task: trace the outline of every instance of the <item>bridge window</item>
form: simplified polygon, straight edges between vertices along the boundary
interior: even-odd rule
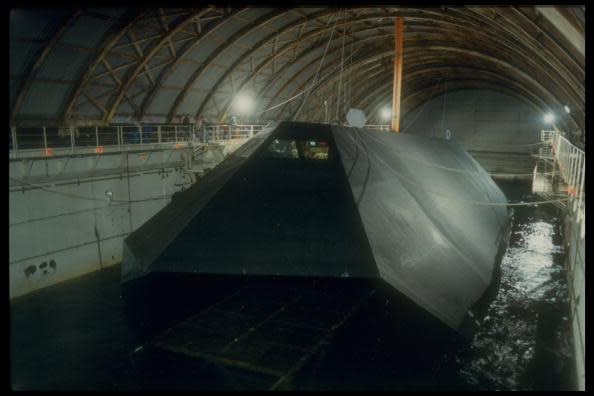
[[[321,160],[328,160],[328,143],[321,141],[309,140],[306,141],[300,141],[303,153],[304,158],[308,159]]]
[[[273,158],[283,158],[298,159],[299,157],[296,141],[292,139],[274,139],[268,148],[270,153]]]
[[[274,139],[269,146],[268,150],[272,158],[279,158],[296,159],[303,158],[307,160],[327,160],[329,157],[329,147],[327,142],[309,139],[307,140],[285,139]]]

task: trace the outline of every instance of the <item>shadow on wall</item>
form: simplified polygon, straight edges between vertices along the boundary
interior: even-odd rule
[[[506,151],[505,147],[534,143],[540,140],[540,131],[544,126],[540,112],[527,103],[507,94],[491,90],[462,89],[440,95],[418,106],[404,117],[402,130],[408,133],[420,134],[434,137],[447,138],[448,130],[451,139],[460,142],[466,150],[483,150]]]

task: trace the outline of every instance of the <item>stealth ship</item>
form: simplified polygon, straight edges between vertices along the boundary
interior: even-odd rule
[[[270,125],[252,138],[193,186],[175,196],[171,203],[125,239],[122,284],[125,289],[154,274],[191,274],[198,276],[293,278],[380,279],[455,331],[460,331],[469,314],[493,283],[510,223],[505,196],[484,169],[457,142],[420,136],[321,124],[283,122]]]

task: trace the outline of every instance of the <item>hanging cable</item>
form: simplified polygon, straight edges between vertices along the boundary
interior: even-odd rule
[[[343,24],[343,35],[341,55],[340,70],[338,86],[338,92],[336,112],[336,120],[340,120],[339,112],[342,86],[343,65],[344,61],[344,47],[346,32],[346,11],[343,11],[344,18],[343,19],[344,23]]]
[[[354,38],[351,33],[350,57],[349,77],[348,88],[348,97],[345,110],[345,114],[351,106],[351,100],[352,80],[352,76],[353,64],[352,62],[353,56]]]
[[[448,68],[446,72],[445,83],[444,94],[443,107],[442,118],[441,129],[442,133],[445,133],[444,124],[446,107],[447,89],[447,78],[449,73],[449,69]]]
[[[271,110],[273,110],[295,99],[305,93],[312,88],[310,87],[309,87],[296,94],[290,98],[265,110],[264,110],[257,114],[262,114]],[[319,84],[329,77],[335,74],[335,70],[339,67],[336,66],[335,67],[318,80],[313,83],[313,87]],[[359,46],[354,52],[358,51],[363,45],[364,44],[360,44]]]
[[[446,77],[442,77],[434,86],[430,96],[429,95],[429,99],[425,101],[421,109],[417,114],[412,122],[408,124],[406,128],[403,131],[403,133],[407,131],[416,121],[421,113],[422,113],[429,102],[432,99],[436,89],[444,79]]]
[[[8,177],[12,180],[35,188],[73,198],[88,200],[93,201],[105,202],[112,203],[110,202],[128,203],[143,202],[147,201],[163,199],[172,197],[168,195],[161,197],[149,198],[138,200],[120,200],[108,198],[102,198],[92,197],[84,195],[57,190],[45,187],[46,186],[31,183],[11,176]]]
[[[326,54],[330,44],[338,19],[338,13],[337,11],[333,27],[326,46],[324,53],[312,82],[303,101],[295,114],[293,118],[294,122],[296,120],[305,104],[306,103],[312,88],[316,81],[318,74],[325,59]]]
[[[424,160],[415,156],[410,155],[404,152],[398,151],[398,155],[429,166],[453,172],[471,174],[478,174],[482,172],[476,171],[472,171],[461,169],[447,167],[439,164]],[[370,132],[370,137],[374,140],[383,145],[383,142],[376,136],[378,135]],[[524,176],[533,175],[533,173],[525,174],[504,174],[502,175],[517,176]],[[546,173],[539,173],[542,174],[551,174],[554,172],[548,172]],[[500,175],[498,174],[491,174],[491,176],[496,175]]]
[[[375,158],[400,179],[410,184],[416,185],[418,187],[427,192],[447,198],[458,201],[481,206],[528,206],[566,201],[570,199],[568,198],[542,201],[505,203],[490,202],[474,200],[468,200],[446,194],[442,192],[427,188],[427,186],[419,183],[412,179],[401,174],[386,162],[371,148],[365,145],[366,151],[369,151],[375,154]],[[364,130],[361,130],[365,133],[372,134]]]

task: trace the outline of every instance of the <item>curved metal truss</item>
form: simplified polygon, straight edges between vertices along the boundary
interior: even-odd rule
[[[585,72],[584,41],[584,7],[443,7],[257,8],[208,7],[175,9],[167,8],[133,9],[112,17],[93,9],[74,9],[67,13],[45,37],[37,54],[24,67],[26,71],[22,76],[12,78],[16,87],[11,95],[11,115],[13,123],[37,117],[25,106],[40,82],[62,83],[68,87],[56,111],[48,116],[66,124],[86,122],[107,123],[117,120],[156,120],[173,122],[185,115],[217,121],[234,114],[233,100],[238,92],[248,92],[256,99],[257,105],[251,120],[292,119],[323,121],[326,117],[337,118],[349,107],[357,107],[370,114],[391,101],[391,82],[393,66],[394,18],[401,15],[405,22],[404,44],[403,107],[409,110],[443,92],[445,78],[448,88],[489,88],[508,93],[541,110],[570,106],[572,114],[564,120],[566,128],[584,130]],[[51,54],[61,48],[79,51],[85,59],[69,78],[55,81],[41,76]],[[107,27],[101,39],[87,47],[68,44],[64,37],[89,22],[90,17],[103,22]],[[10,40],[29,41],[16,29]]]

